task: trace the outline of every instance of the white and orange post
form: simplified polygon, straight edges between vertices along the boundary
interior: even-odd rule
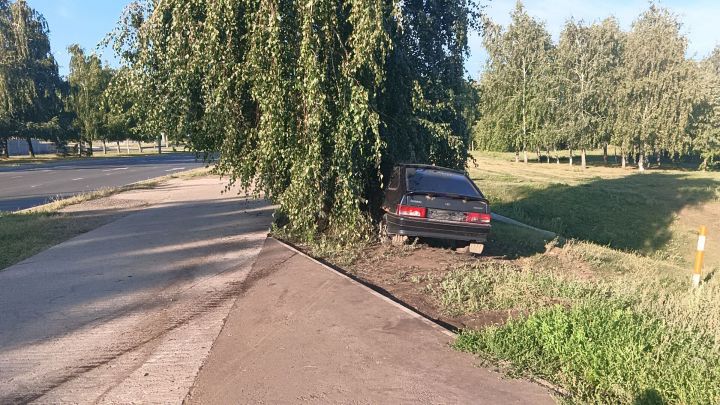
[[[701,226],[700,228],[697,246],[697,250],[696,254],[694,270],[692,278],[692,284],[695,289],[699,286],[702,276],[702,272],[706,239],[706,235],[707,231],[705,226]]]

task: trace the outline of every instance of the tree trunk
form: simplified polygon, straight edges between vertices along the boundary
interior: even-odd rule
[[[571,149],[569,149],[569,165],[572,166],[573,166],[573,150]]]
[[[528,164],[528,154],[526,149],[524,150],[523,151],[524,159],[524,163],[527,164]]]
[[[130,143],[129,139],[126,139],[125,144],[126,142],[126,152],[129,156],[131,154],[130,147]]]
[[[662,152],[658,152],[657,157],[656,155],[656,160],[658,168],[661,167],[661,156]]]
[[[26,139],[27,145],[28,143],[29,156],[33,158],[35,157],[35,153],[34,148],[32,144],[32,140],[31,137],[27,136]]]
[[[582,169],[587,169],[587,158],[586,149],[582,148],[584,149],[581,149],[581,165]]]
[[[536,149],[536,153],[538,161],[538,163],[542,163],[541,152],[541,150],[538,146]]]
[[[621,166],[624,170],[626,168],[627,164],[627,154],[624,149],[625,148],[621,148]]]
[[[159,137],[157,139],[157,144],[158,154],[162,154],[162,139],[163,138]]]
[[[551,153],[550,148],[546,146],[547,158],[547,163],[550,164],[551,162]]]
[[[107,155],[107,149],[106,142],[103,138],[102,142],[103,154],[106,155]]]
[[[83,146],[82,141],[78,141],[77,146],[77,152],[78,156],[82,156],[82,150]]]
[[[557,149],[556,147],[555,149],[555,155],[557,164],[560,165],[561,163],[561,158]]]
[[[603,145],[603,156],[604,164],[607,165],[608,163],[608,145],[609,144],[605,143]]]
[[[93,154],[93,144],[92,140],[89,140],[88,143],[88,156],[92,156]]]
[[[8,139],[6,138],[2,138],[4,139],[0,139],[0,148],[2,151],[2,156],[5,158],[9,158],[9,150]]]
[[[518,163],[519,163],[519,152],[516,151],[515,158],[515,162]]]
[[[143,152],[143,149],[142,142],[140,141],[138,141],[139,151],[142,155]]]
[[[641,151],[637,160],[638,162],[638,169],[640,172],[644,172],[645,170],[645,156],[643,151]]]
[[[117,139],[116,144],[117,154],[120,155],[121,153],[120,141],[118,140]]]

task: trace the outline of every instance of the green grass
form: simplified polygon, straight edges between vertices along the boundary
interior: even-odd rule
[[[711,235],[720,235],[720,224],[713,220],[720,215],[720,173],[664,170],[653,170],[643,174],[618,168],[592,167],[584,171],[578,167],[571,168],[567,165],[515,163],[500,155],[475,154],[478,167],[470,169],[470,174],[488,197],[495,212],[543,229],[555,232],[566,237],[587,241],[625,251],[635,252],[685,264],[691,261],[698,227],[702,224],[709,226]],[[720,254],[717,248],[708,253],[708,261],[720,263]]]
[[[582,403],[616,403],[657,404],[668,403],[707,404],[720,402],[720,358],[710,339],[698,334],[674,329],[658,319],[643,315],[616,303],[599,300],[590,300],[571,308],[556,306],[536,312],[527,318],[514,320],[501,327],[491,327],[479,332],[467,332],[462,334],[455,344],[458,349],[475,353],[484,353],[494,360],[511,362],[516,371],[532,370],[533,374],[547,379],[568,389],[572,394],[570,401]]]
[[[717,403],[720,398],[720,278],[714,277],[720,266],[708,269],[705,283],[697,290],[690,290],[688,270],[665,260],[616,250],[584,241],[569,241],[564,244],[550,244],[547,251],[510,261],[496,260],[478,261],[458,268],[428,287],[449,315],[481,313],[485,311],[507,310],[512,317],[508,323],[476,331],[465,331],[456,342],[456,348],[474,353],[489,361],[506,365],[515,374],[538,376],[554,383],[568,393],[567,401],[577,403]],[[505,226],[502,233],[513,240],[513,226]],[[537,243],[543,240],[536,234]]]
[[[633,170],[602,166],[595,155],[595,166],[585,170],[567,165],[514,163],[512,156],[501,154],[477,154],[470,174],[491,201],[493,211],[531,225],[563,235],[553,242],[532,231],[497,223],[488,250],[511,261],[492,260],[456,269],[430,288],[448,314],[468,314],[507,309],[512,317],[507,323],[461,334],[455,346],[507,367],[515,374],[538,376],[552,382],[568,394],[564,399],[574,403],[633,403],[644,404],[679,403],[720,403],[720,278],[715,277],[720,268],[720,222],[720,174],[681,170],[651,170],[641,175]],[[697,290],[690,289],[690,277],[698,227],[704,223],[709,229],[703,285]]]
[[[8,267],[34,255],[50,247],[96,228],[107,222],[107,217],[65,214],[56,212],[36,212],[32,213],[0,213],[0,260],[0,270]]]
[[[457,315],[488,310],[501,310],[532,311],[559,303],[569,304],[579,299],[603,294],[602,289],[596,285],[571,281],[558,272],[538,272],[528,266],[524,268],[513,264],[493,261],[475,263],[452,271],[439,284],[437,294],[444,309],[451,315]]]

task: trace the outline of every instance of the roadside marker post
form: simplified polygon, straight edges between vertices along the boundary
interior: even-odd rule
[[[699,233],[695,263],[694,270],[692,278],[692,282],[693,288],[697,288],[699,286],[701,279],[704,256],[705,245],[706,239],[706,235],[707,231],[705,226],[701,226]]]

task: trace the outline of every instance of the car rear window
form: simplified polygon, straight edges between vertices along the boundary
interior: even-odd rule
[[[414,192],[439,193],[444,193],[475,197],[482,197],[472,183],[465,175],[458,173],[434,169],[418,168],[409,168],[406,170],[408,185],[408,190]]]

